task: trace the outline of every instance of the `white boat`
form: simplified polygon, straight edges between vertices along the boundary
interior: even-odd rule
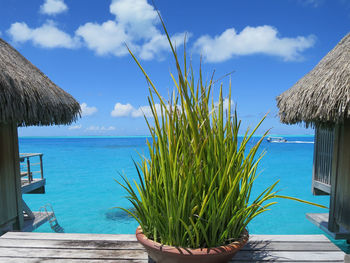
[[[281,137],[268,137],[267,140],[268,142],[275,143],[280,143],[287,142],[287,140],[285,138]]]

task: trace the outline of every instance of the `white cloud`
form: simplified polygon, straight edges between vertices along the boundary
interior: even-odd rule
[[[231,98],[231,102],[230,102],[228,98],[225,98],[223,102],[223,110],[226,111],[229,109],[229,101],[230,103],[231,109],[231,113],[233,109],[234,111],[234,105],[235,105],[233,100]]]
[[[166,36],[160,30],[161,25],[156,10],[147,0],[111,0],[109,11],[116,18],[101,23],[93,22],[88,22],[77,28],[74,37],[59,29],[53,21],[48,21],[38,28],[31,28],[25,23],[16,22],[11,25],[8,32],[14,42],[23,42],[30,41],[35,45],[46,48],[79,48],[83,44],[98,55],[113,55],[119,57],[127,55],[126,43],[135,55],[144,60],[163,59],[166,52],[171,52]],[[207,62],[222,62],[237,56],[260,54],[282,57],[285,61],[301,59],[304,50],[313,46],[315,41],[314,36],[299,36],[294,38],[280,37],[275,27],[264,25],[266,26],[246,27],[239,33],[233,28],[226,29],[221,35],[214,36],[204,35],[197,39],[193,47],[194,51],[202,54]],[[41,7],[40,12],[54,15],[69,9],[63,0],[46,0]],[[174,34],[171,38],[173,44],[178,47],[182,45],[186,34],[187,39],[191,37],[191,33],[183,32]],[[317,5],[324,0],[305,0],[307,4]]]
[[[141,106],[137,109],[135,109],[131,112],[131,116],[135,118],[140,117],[146,116],[147,117],[153,117],[152,111],[151,107],[147,105],[148,106]],[[161,114],[161,110],[160,103],[159,105],[158,103],[154,105],[154,108],[159,116]]]
[[[67,5],[64,2],[64,0],[45,0],[45,2],[40,7],[40,12],[44,14],[50,15],[54,15],[67,11],[68,9]]]
[[[116,129],[114,126],[104,127],[106,126],[91,126],[89,127],[85,130],[90,131],[112,131]]]
[[[89,116],[95,114],[98,110],[97,108],[92,106],[93,107],[89,107],[86,103],[82,103],[80,106],[82,111],[82,116]]]
[[[117,129],[113,126],[110,126],[105,128],[103,125],[100,130],[105,131],[111,131]]]
[[[31,29],[25,22],[20,23],[20,22],[13,23],[7,32],[12,38],[13,42],[21,42],[32,41],[36,45],[46,48],[75,48],[79,46],[79,42],[76,38],[72,38],[71,36],[57,28],[53,21],[48,21],[40,27]]]
[[[149,105],[145,105],[137,107],[137,108],[132,105],[129,103],[126,104],[116,103],[114,108],[110,115],[113,117],[130,117],[137,118],[146,116],[148,118],[152,118],[153,116],[151,107]],[[161,114],[161,106],[158,102],[154,106],[154,108],[158,116],[162,115]],[[225,98],[223,102],[223,109],[225,113],[228,109],[229,99]],[[231,100],[231,111],[232,113],[234,109],[234,105],[235,105],[233,100]],[[218,108],[219,102],[214,102],[215,110]],[[181,105],[177,105],[177,109],[181,112]],[[170,106],[166,105],[167,109],[169,110]]]
[[[230,59],[234,56],[258,54],[264,54],[282,57],[285,60],[297,60],[302,58],[301,52],[313,46],[315,42],[314,36],[303,37],[299,36],[295,38],[280,38],[278,35],[278,31],[273,27],[265,25],[266,26],[250,27],[246,27],[238,34],[234,28],[230,28],[226,30],[220,35],[213,37],[206,35],[200,37],[194,44],[194,50],[202,54],[207,62],[221,62]]]
[[[95,51],[99,55],[105,55],[110,53],[116,56],[122,56],[127,54],[128,52],[124,44],[124,43],[128,41],[128,37],[123,27],[119,25],[114,21],[110,20],[101,24],[95,23],[87,23],[76,30],[76,35],[82,37],[88,48]]]
[[[48,48],[75,48],[80,47],[82,43],[89,49],[93,51],[99,56],[108,55],[113,55],[119,57],[129,54],[125,45],[126,43],[134,54],[145,60],[150,60],[155,58],[162,59],[165,53],[171,51],[166,36],[160,32],[160,21],[157,13],[153,6],[145,0],[112,0],[110,6],[110,13],[116,17],[101,23],[93,22],[88,22],[78,27],[73,37],[59,29],[53,21],[48,21],[41,26],[36,28],[31,28],[24,22],[19,22],[13,23],[8,31],[14,42],[25,42],[29,41],[38,46]],[[40,9],[42,13],[54,15],[67,10],[67,7],[63,0],[46,0]],[[176,33],[171,37],[172,43],[178,47],[182,45],[186,34],[188,39],[191,33]]]
[[[148,117],[153,117],[152,111],[150,106],[146,105],[140,106],[137,108],[133,106],[129,103],[126,104],[116,103],[112,112],[111,111],[111,116],[114,117],[130,117],[137,118],[145,116]],[[161,113],[161,107],[159,103],[155,103],[154,107],[158,115],[162,114]],[[167,109],[169,109],[169,106],[167,106]]]
[[[147,0],[113,0],[110,6],[110,12],[115,15],[118,22],[131,35],[137,39],[150,39],[154,35],[158,34],[158,30],[156,29],[155,25],[159,23],[158,15],[153,6],[147,3]]]
[[[73,126],[69,126],[68,129],[71,130],[78,130],[82,128],[82,125],[75,125]]]
[[[88,131],[96,131],[100,129],[100,127],[98,126],[91,126],[85,129]]]
[[[166,35],[158,33],[153,36],[147,43],[143,44],[140,50],[139,54],[141,59],[147,60],[151,60],[152,59],[156,56],[161,56],[164,51],[166,51],[170,52],[171,50]],[[184,41],[186,35],[186,41],[191,37],[190,33],[185,32],[183,33],[178,33],[171,37],[172,44],[177,47],[183,45]]]
[[[223,101],[223,108],[224,114],[227,110],[228,112],[229,106],[229,99],[227,98],[226,97]],[[231,98],[231,114],[233,113],[234,109],[234,105],[235,105],[233,100]],[[214,103],[214,107],[215,111],[217,111],[219,106],[219,101],[218,101]]]
[[[130,104],[129,103],[127,104],[116,103],[113,110],[112,109],[111,116],[114,117],[123,117],[130,116],[131,112],[135,111],[134,110],[133,106]]]
[[[142,117],[145,115],[147,117],[153,117],[152,112],[150,106],[147,105],[136,108],[129,103],[126,104],[116,103],[113,110],[112,109],[111,116],[114,117],[131,117],[135,118]],[[155,108],[158,114],[160,114],[160,104],[156,103],[158,104],[155,104]]]
[[[82,38],[86,46],[98,55],[114,55],[120,57],[129,54],[124,44],[127,44],[134,54],[139,55],[141,59],[149,60],[156,57],[160,59],[165,51],[169,52],[170,50],[166,37],[157,27],[159,24],[159,19],[156,11],[153,6],[148,3],[147,0],[112,0],[110,7],[110,12],[115,16],[115,20],[109,20],[101,24],[89,22],[79,27],[76,31],[76,35]],[[183,44],[183,38],[185,33],[177,33],[172,38],[178,47]]]
[[[152,118],[153,116],[151,107],[149,105],[145,105],[137,107],[137,108],[130,104],[131,103],[123,104],[119,102],[115,104],[114,108],[111,113],[112,118],[113,117],[129,117],[136,118],[143,117]],[[229,101],[228,97],[223,100],[223,109],[225,113],[228,109]],[[158,102],[154,106],[154,108],[158,116],[162,115],[161,114],[161,106]],[[234,105],[235,105],[233,100],[231,100],[231,113],[233,113],[234,109]],[[218,108],[219,102],[215,102],[214,105],[214,109],[217,110]],[[181,105],[177,105],[177,109],[181,112]],[[169,110],[170,106],[166,105],[167,109]]]
[[[17,23],[13,23],[7,32],[9,33],[12,38],[13,41],[18,42],[24,42],[30,40],[32,37],[32,30],[28,27],[26,23],[22,22],[23,23],[15,22]]]

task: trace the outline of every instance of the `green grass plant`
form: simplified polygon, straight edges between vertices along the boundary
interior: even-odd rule
[[[135,164],[140,181],[131,182],[123,175],[121,184],[128,193],[127,197],[133,206],[132,211],[123,209],[137,220],[146,236],[151,239],[168,245],[193,248],[221,246],[238,239],[251,220],[260,214],[268,210],[270,206],[276,204],[276,198],[287,198],[308,203],[298,199],[279,195],[275,189],[278,181],[274,182],[256,197],[252,199],[252,190],[258,175],[258,166],[265,153],[258,150],[268,132],[263,134],[255,143],[252,138],[265,117],[251,131],[247,130],[239,139],[241,121],[238,119],[236,110],[232,110],[231,99],[231,83],[228,89],[228,96],[224,97],[222,84],[217,104],[214,103],[212,91],[214,83],[213,78],[205,82],[200,68],[198,79],[195,78],[192,66],[187,64],[187,56],[184,50],[184,62],[181,68],[177,53],[171,42],[165,27],[164,27],[175,62],[178,74],[171,76],[176,89],[167,101],[163,98],[135,56],[130,52],[146,78],[149,85],[149,105],[152,111],[154,125],[145,117],[152,139],[148,141],[149,159],[141,155],[141,161]],[[161,107],[155,107],[157,102]]]

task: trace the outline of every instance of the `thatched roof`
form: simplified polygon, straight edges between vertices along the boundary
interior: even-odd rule
[[[289,124],[304,122],[307,126],[312,125],[332,125],[336,123],[341,123],[346,119],[350,119],[350,33],[337,44],[335,48],[328,53],[318,64],[318,65],[288,90],[277,97],[277,105],[279,109],[279,114],[281,122]]]
[[[43,125],[64,124],[69,124],[76,120],[80,115],[80,105],[72,96],[57,86],[43,73],[26,59],[17,51],[6,42],[0,38],[0,123],[17,123],[18,126]]]

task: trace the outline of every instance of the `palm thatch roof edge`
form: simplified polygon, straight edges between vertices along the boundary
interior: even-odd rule
[[[0,38],[0,123],[15,123],[19,126],[70,124],[75,121],[81,114],[80,104],[69,94],[53,83],[49,78],[11,46],[6,42]]]
[[[288,124],[304,123],[307,127],[317,125],[330,126],[336,123],[341,123],[350,118],[350,34],[348,34],[318,63],[314,69],[313,69],[288,90],[283,93],[276,98],[279,111],[279,115],[281,122]]]

